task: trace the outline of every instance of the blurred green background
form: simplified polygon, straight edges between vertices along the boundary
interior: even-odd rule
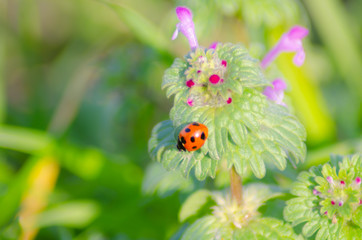
[[[298,171],[327,161],[330,153],[346,154],[362,151],[362,1],[356,0],[202,0],[196,1],[146,0],[71,0],[1,0],[0,5],[0,239],[171,239],[183,225],[178,221],[178,212],[181,204],[189,193],[201,187],[218,189],[228,185],[228,177],[221,168],[216,179],[200,183],[192,178],[185,180],[177,173],[167,173],[157,164],[150,162],[147,151],[147,143],[152,127],[160,121],[167,119],[172,103],[160,89],[163,72],[171,65],[174,58],[184,56],[189,50],[187,40],[181,35],[175,42],[170,39],[178,21],[174,12],[175,6],[184,5],[192,9],[199,43],[206,47],[214,41],[240,43],[247,45],[253,56],[261,59],[283,33],[296,23],[307,27],[312,31],[304,42],[307,57],[304,67],[296,68],[291,61],[293,54],[283,54],[271,68],[269,76],[276,72],[288,82],[288,95],[290,104],[308,131],[308,153],[306,162],[298,166],[297,170],[290,167],[283,173],[271,168],[263,181],[270,181],[287,189]],[[282,202],[281,207],[271,215],[281,218]],[[254,177],[246,176],[245,181],[254,181]]]

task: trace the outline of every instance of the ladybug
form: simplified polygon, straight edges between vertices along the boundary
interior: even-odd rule
[[[198,150],[199,149],[203,146],[208,136],[208,128],[204,125],[200,123],[194,122],[189,124],[180,131],[177,144],[177,147],[179,151],[189,151],[189,152]]]

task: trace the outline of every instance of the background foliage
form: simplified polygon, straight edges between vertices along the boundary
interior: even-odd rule
[[[362,83],[361,79],[362,2],[355,0],[306,0],[302,1],[272,0],[227,0],[176,1],[154,0],[113,1],[79,0],[72,1],[18,0],[0,1],[0,239],[16,239],[30,235],[38,239],[164,239],[177,238],[179,229],[183,229],[194,219],[182,224],[177,217],[181,204],[190,193],[202,187],[215,190],[228,185],[228,173],[219,168],[215,180],[208,178],[202,182],[195,181],[193,173],[186,181],[176,172],[165,172],[163,168],[151,162],[147,152],[147,142],[156,123],[167,119],[172,100],[167,100],[164,92],[160,89],[163,73],[176,57],[181,57],[189,51],[185,38],[169,41],[177,21],[173,8],[178,5],[186,5],[193,10],[197,35],[201,45],[207,46],[214,41],[244,43],[255,57],[260,58],[291,25],[296,24],[307,26],[311,31],[306,43],[307,64],[300,68],[293,67],[290,54],[281,56],[271,71],[280,72],[288,82],[290,103],[307,130],[307,160],[296,169],[289,165],[284,172],[270,166],[263,181],[279,185],[286,192],[299,171],[328,161],[330,153],[346,154],[362,151]],[[282,219],[282,210],[289,195],[271,201],[260,209],[265,215]],[[257,181],[255,177],[246,174],[245,182]]]

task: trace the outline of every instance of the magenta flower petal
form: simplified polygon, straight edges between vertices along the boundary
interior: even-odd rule
[[[218,42],[212,42],[214,43],[210,44],[209,49],[216,49],[216,48],[218,44]]]
[[[305,60],[305,54],[304,50],[300,50],[302,51],[298,51],[293,58],[293,63],[297,66],[299,67],[302,66]]]
[[[187,101],[187,104],[192,107],[194,104],[193,105],[193,101],[190,97]]]
[[[359,177],[358,176],[355,180],[355,181],[359,186],[361,183],[361,178]]]
[[[273,86],[274,87],[269,86],[265,88],[263,93],[269,100],[273,101],[278,104],[281,105],[285,106],[285,103],[283,102],[284,94],[284,90],[286,89],[286,85],[284,81],[281,79],[276,79],[272,82]]]
[[[180,21],[181,22],[176,25],[176,29],[172,37],[172,41],[173,40],[177,38],[179,30],[188,39],[190,46],[192,50],[198,47],[198,42],[195,33],[194,28],[194,24],[192,18],[192,11],[185,7],[178,7],[177,6],[176,11],[177,16]]]
[[[294,39],[301,39],[305,37],[309,34],[309,30],[303,27],[297,25],[293,27],[289,32],[289,36]]]
[[[177,38],[179,30],[179,25],[181,24],[177,24],[176,27],[176,28],[173,34],[171,39],[174,40]]]
[[[287,32],[288,33],[283,34],[279,41],[267,54],[261,62],[261,66],[264,70],[281,52],[297,52],[293,59],[293,63],[297,66],[301,66],[305,60],[305,54],[304,49],[302,43],[302,39],[308,36],[309,30],[303,27],[299,26],[294,26],[294,27]]]
[[[284,91],[287,87],[286,83],[281,79],[275,79],[272,83],[274,87],[274,90],[279,91]]]
[[[232,98],[230,97],[229,97],[226,102],[228,103],[226,104],[230,104],[232,102]]]
[[[222,66],[225,67],[227,66],[227,61],[226,60],[222,60],[221,63]]]

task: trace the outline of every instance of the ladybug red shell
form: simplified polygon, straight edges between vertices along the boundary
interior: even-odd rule
[[[199,149],[203,146],[208,136],[208,128],[204,125],[200,123],[194,122],[190,124],[189,124],[182,129],[179,134],[178,140],[177,147],[180,151],[189,151],[189,152],[198,150]]]

